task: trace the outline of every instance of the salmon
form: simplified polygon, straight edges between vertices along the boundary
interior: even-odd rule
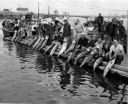
[[[56,42],[54,47],[52,49],[50,53],[50,56],[52,56],[55,52],[59,46],[59,42]]]
[[[116,58],[114,58],[110,61],[109,61],[105,68],[103,73],[103,77],[105,77],[110,69],[111,69],[115,62]]]
[[[47,35],[45,39],[43,42],[43,43],[39,49],[39,50],[43,49],[46,45],[48,41],[49,37]]]

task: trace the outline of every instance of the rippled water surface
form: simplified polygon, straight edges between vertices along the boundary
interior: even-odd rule
[[[35,51],[28,47],[24,45],[13,43],[10,41],[3,41],[2,38],[2,31],[0,31],[0,102],[13,103],[18,103],[22,102],[23,103],[46,104],[124,104],[127,102],[128,90],[128,79],[122,78],[116,75],[110,75],[106,78],[102,78],[102,73],[99,72],[92,74],[92,69],[88,68],[84,68],[80,69],[78,66],[74,66],[69,64],[64,64],[64,60],[56,58],[55,56],[51,57],[43,53]]]

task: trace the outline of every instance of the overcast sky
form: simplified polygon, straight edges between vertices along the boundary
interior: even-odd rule
[[[48,9],[48,4],[50,8],[50,11],[52,14],[55,9],[56,9],[61,13],[65,11],[69,12],[70,14],[87,15],[95,15],[99,13],[102,13],[104,15],[111,15],[126,14],[126,12],[122,11],[117,11],[120,10],[127,10],[128,8],[128,0],[6,0],[0,0],[0,10],[5,9],[3,8],[8,8],[14,11],[15,11],[17,7],[25,7],[29,8],[30,11],[37,12],[38,5],[38,1],[40,2],[40,12],[43,13],[47,13]]]

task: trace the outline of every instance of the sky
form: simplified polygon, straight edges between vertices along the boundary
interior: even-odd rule
[[[16,11],[16,8],[19,7],[25,7],[29,8],[30,11],[37,12],[38,10],[38,1],[40,5],[40,12],[43,13],[47,13],[48,11],[48,5],[49,7],[50,13],[54,13],[53,12],[56,8],[59,12],[61,14],[66,11],[67,12],[71,13],[69,14],[82,15],[95,15],[99,13],[102,13],[102,15],[113,15],[126,14],[126,11],[123,10],[128,10],[128,0],[0,0],[0,10],[3,10],[5,8],[11,9],[12,11]]]

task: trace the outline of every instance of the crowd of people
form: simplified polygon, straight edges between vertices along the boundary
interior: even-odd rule
[[[110,64],[111,60],[114,63],[119,64],[123,61],[125,52],[123,51],[126,47],[124,41],[126,40],[126,36],[125,29],[123,25],[123,21],[118,19],[119,18],[113,18],[111,22],[106,23],[103,17],[100,13],[99,15],[95,20],[95,21],[87,23],[84,25],[81,23],[79,19],[76,20],[73,26],[70,25],[67,18],[63,18],[63,22],[62,20],[53,19],[52,22],[43,23],[39,20],[38,23],[34,25],[30,25],[23,28],[23,26],[20,26],[20,21],[16,20],[15,19],[15,23],[14,27],[15,33],[12,40],[15,41],[20,41],[25,38],[32,37],[32,41],[30,43],[29,41],[29,46],[33,46],[31,47],[36,49],[41,50],[45,47],[45,52],[46,54],[49,50],[51,56],[57,51],[59,50],[58,55],[59,57],[61,54],[65,54],[69,56],[66,62],[70,62],[73,58],[75,60],[74,63],[77,64],[78,60],[83,60],[81,63],[80,67],[81,67],[89,62],[93,60],[94,64],[93,70],[95,71],[95,70],[102,62],[103,61],[107,61],[108,63],[106,66]],[[109,69],[108,67],[104,72],[105,77]],[[3,23],[3,26],[5,26],[5,23]],[[97,34],[92,34],[95,32]],[[30,27],[29,29],[28,31],[28,27]]]

